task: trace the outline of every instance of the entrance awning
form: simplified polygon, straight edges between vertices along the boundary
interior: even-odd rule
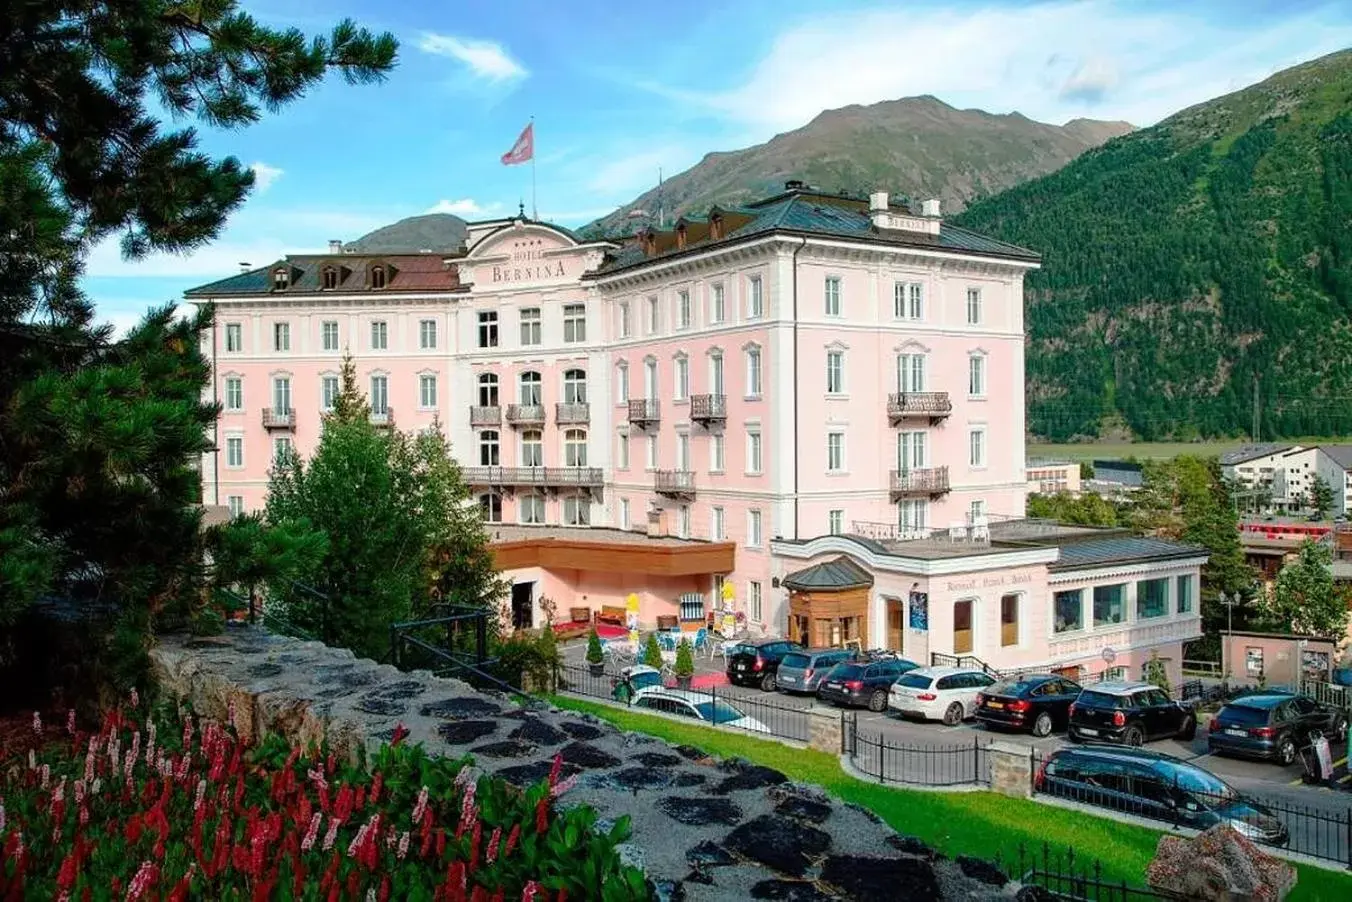
[[[834,560],[815,565],[790,574],[783,579],[782,585],[790,590],[804,592],[829,592],[872,587],[874,583],[873,574],[849,557],[843,555]]]

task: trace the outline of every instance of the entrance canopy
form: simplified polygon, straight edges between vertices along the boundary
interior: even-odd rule
[[[808,567],[790,574],[782,580],[782,585],[790,590],[806,592],[823,591],[829,592],[872,587],[874,582],[873,574],[849,557],[842,555],[834,560]]]

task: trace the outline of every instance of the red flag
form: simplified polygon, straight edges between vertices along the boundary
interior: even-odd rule
[[[533,122],[526,126],[510,150],[501,157],[501,164],[510,166],[523,163],[533,159]]]

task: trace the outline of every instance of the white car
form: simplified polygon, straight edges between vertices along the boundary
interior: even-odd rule
[[[632,707],[701,720],[713,724],[732,727],[756,733],[770,734],[769,728],[759,721],[746,715],[742,711],[725,701],[708,694],[698,692],[654,687],[639,690],[629,703]]]
[[[927,667],[913,670],[902,675],[891,687],[888,702],[889,708],[904,716],[932,720],[941,720],[948,725],[956,725],[975,714],[979,692],[997,681],[994,677],[978,669],[947,667]]]

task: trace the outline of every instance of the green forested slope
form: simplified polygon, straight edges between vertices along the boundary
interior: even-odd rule
[[[1263,437],[1352,433],[1352,52],[1345,51],[1279,73],[1258,85],[1195,107],[1087,153],[1056,172],[975,204],[956,219],[960,224],[1042,252],[1044,269],[1027,279],[1029,432],[1058,441],[1128,428],[1141,439],[1236,435],[1250,431],[1256,379]]]

